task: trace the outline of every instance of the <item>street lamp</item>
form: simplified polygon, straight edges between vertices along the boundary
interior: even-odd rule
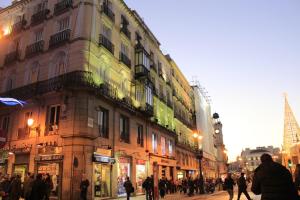
[[[195,132],[194,131],[193,136],[195,140],[196,148],[197,146],[196,150],[197,154],[196,156],[198,160],[199,158],[199,167],[200,177],[199,175],[200,181],[200,194],[204,194],[204,181],[202,171],[202,164],[203,154],[203,150],[199,148],[201,147],[199,145],[200,141],[204,138],[203,137],[199,132]],[[197,140],[198,138],[198,141],[196,141]]]
[[[33,123],[34,123],[34,119],[30,118],[27,120],[27,123],[28,127],[32,127]]]

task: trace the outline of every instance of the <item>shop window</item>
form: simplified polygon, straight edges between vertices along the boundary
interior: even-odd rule
[[[154,153],[157,153],[157,134],[156,133],[152,133],[152,149]]]
[[[126,143],[130,143],[130,139],[129,126],[129,118],[122,115],[120,117],[120,139],[121,141]]]
[[[100,108],[100,111],[98,111],[98,122],[99,132],[99,136],[105,138],[109,138],[109,111],[103,108]]]
[[[47,122],[46,126],[47,128],[47,132],[46,130],[45,135],[55,134],[59,127],[60,108],[60,105],[53,105],[48,107]]]
[[[143,126],[139,124],[137,126],[137,144],[141,146],[142,148],[144,145],[143,130]]]
[[[161,149],[162,155],[166,155],[166,138],[165,137],[161,137]]]
[[[111,176],[110,165],[97,163],[94,166],[93,182],[94,190],[94,197],[105,198],[105,197],[109,197],[111,193],[110,188],[111,182],[110,181]]]
[[[117,191],[118,196],[125,196],[126,194],[125,187],[124,189],[124,184],[126,180],[126,178],[131,176],[130,172],[131,168],[131,160],[129,158],[125,157],[119,157],[117,165],[118,172],[117,185]]]

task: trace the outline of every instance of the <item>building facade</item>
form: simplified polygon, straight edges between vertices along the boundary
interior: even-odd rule
[[[121,0],[112,1],[102,0],[21,0],[0,11],[0,96],[13,97],[27,102],[24,107],[0,107],[1,164],[0,169],[2,173],[20,174],[24,180],[25,172],[50,173],[54,186],[51,195],[58,199],[74,199],[80,193],[79,186],[82,174],[86,174],[91,183],[88,194],[89,199],[99,199],[126,195],[123,185],[126,176],[130,177],[136,190],[136,194],[142,193],[142,180],[154,173],[160,178],[178,179],[190,176],[197,176],[199,167],[197,156],[200,142],[193,139],[193,132],[200,132],[196,127],[195,105],[193,89],[172,58],[162,53],[158,41],[138,14],[132,10]],[[212,154],[210,159],[210,171],[215,168],[215,160]]]

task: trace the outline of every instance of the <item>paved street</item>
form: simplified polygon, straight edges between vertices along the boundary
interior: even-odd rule
[[[228,196],[227,192],[222,191],[220,192],[215,192],[214,194],[206,195],[196,195],[192,197],[188,197],[185,195],[175,194],[177,195],[166,195],[168,196],[164,199],[167,200],[227,200],[229,199]],[[252,199],[255,200],[260,200],[260,196],[256,196],[251,193],[249,193]],[[134,200],[145,200],[145,198],[144,196],[141,196],[132,198],[130,199]],[[240,200],[247,200],[245,196],[243,194],[242,197],[241,196]],[[237,199],[237,191],[235,191],[234,198],[234,200]],[[122,200],[124,200],[127,198],[122,198]]]

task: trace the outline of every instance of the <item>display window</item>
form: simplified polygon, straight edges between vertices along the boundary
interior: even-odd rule
[[[61,183],[60,185],[61,180],[60,180],[62,176],[60,167],[60,163],[54,162],[52,163],[38,163],[37,172],[39,174],[49,174],[53,185],[53,187],[50,194],[50,199],[60,199],[61,187]]]
[[[124,186],[125,180],[126,182],[126,177],[130,177],[130,159],[128,158],[121,157],[119,158],[118,167],[118,176],[117,180],[118,184],[118,196],[126,196],[126,192]]]
[[[17,175],[15,174],[17,174],[21,176],[21,181],[24,182],[24,178],[25,179],[28,168],[28,165],[26,164],[19,164],[14,166],[14,170],[13,174]]]
[[[178,171],[180,172],[177,172],[177,179],[180,180],[181,178],[181,181],[184,177],[184,173],[182,171]]]
[[[143,160],[137,160],[136,169],[136,185],[137,183],[136,193],[139,194],[143,193],[142,183],[143,183],[146,178],[146,168],[145,161]]]
[[[110,186],[111,182],[111,169],[110,171],[111,166],[107,164],[94,163],[93,176],[93,184],[94,190],[93,188],[94,196],[95,198],[99,198],[110,197],[111,191]]]

